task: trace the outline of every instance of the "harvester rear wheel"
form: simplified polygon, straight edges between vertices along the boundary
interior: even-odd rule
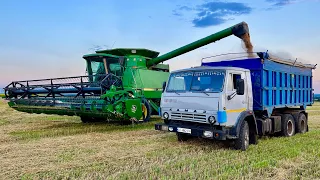
[[[142,99],[142,116],[143,114],[142,121],[144,122],[148,122],[150,120],[151,114],[151,107],[148,101],[146,100],[148,99]]]

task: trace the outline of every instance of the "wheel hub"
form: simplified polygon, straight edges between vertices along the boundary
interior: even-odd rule
[[[143,104],[141,104],[142,113],[143,115],[142,119],[145,119],[147,116],[147,112],[148,114],[146,106]]]
[[[289,136],[293,135],[293,125],[292,121],[288,121],[287,124],[287,131]]]

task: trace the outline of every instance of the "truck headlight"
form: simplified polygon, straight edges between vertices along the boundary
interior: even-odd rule
[[[164,114],[163,112],[163,117],[164,119],[168,119],[169,117],[169,115],[166,111]]]
[[[209,116],[208,120],[210,124],[211,122],[213,125],[216,121],[216,120],[214,116]]]
[[[213,132],[211,131],[204,131],[203,134],[203,136],[210,138],[213,137]]]

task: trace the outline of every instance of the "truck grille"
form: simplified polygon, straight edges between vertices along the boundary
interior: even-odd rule
[[[207,121],[206,114],[190,113],[184,113],[172,112],[171,115],[171,119],[174,120],[182,120],[196,122],[203,123],[207,123]]]

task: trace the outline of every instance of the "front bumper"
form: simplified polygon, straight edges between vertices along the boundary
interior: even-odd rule
[[[229,139],[233,139],[233,138],[229,136],[229,130],[224,128],[222,128],[222,130],[213,129],[215,128],[209,126],[207,127],[196,127],[187,125],[179,124],[168,124],[158,123],[160,124],[155,124],[155,130],[173,132],[179,132],[187,134],[191,135],[189,136],[200,137],[209,139],[224,140]],[[184,130],[184,132],[180,131],[183,130]]]

